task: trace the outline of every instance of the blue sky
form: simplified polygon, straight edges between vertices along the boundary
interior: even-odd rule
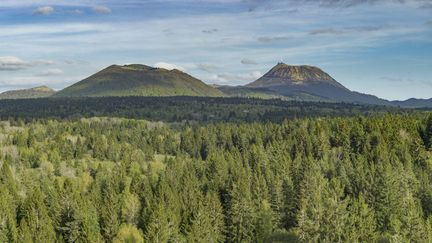
[[[0,91],[44,85],[59,89],[78,81],[111,64],[141,63],[153,66],[181,69],[208,83],[240,85],[252,82],[281,60],[288,64],[306,64],[319,66],[351,90],[372,94],[389,99],[432,98],[432,0],[185,0],[73,0],[1,0],[0,8]]]

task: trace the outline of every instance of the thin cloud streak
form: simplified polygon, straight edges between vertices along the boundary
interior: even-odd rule
[[[113,11],[111,9],[105,6],[95,6],[94,8],[93,6],[93,10],[95,13],[102,14],[109,14]]]
[[[64,72],[60,69],[55,68],[57,69],[52,69],[46,70],[42,72],[37,74],[36,76],[43,77],[54,76],[58,76],[63,74]]]
[[[40,7],[34,10],[33,9],[33,14],[36,15],[51,15],[55,11],[53,7],[49,6],[43,6],[45,7]]]
[[[13,71],[22,70],[27,68],[31,66],[30,63],[28,63],[16,57],[10,56],[3,56],[5,57],[0,57],[0,71]]]
[[[258,63],[254,60],[247,58],[245,58],[241,60],[241,64],[248,65],[257,65]]]
[[[28,69],[28,68],[40,65],[50,65],[54,64],[54,62],[50,60],[38,60],[30,62],[29,61],[25,61],[17,57],[11,56],[3,56],[1,57],[0,58],[0,71],[15,71]]]

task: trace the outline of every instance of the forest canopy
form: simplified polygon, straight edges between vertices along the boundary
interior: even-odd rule
[[[432,242],[432,115],[418,114],[387,114],[373,117],[362,116],[339,118],[307,118],[288,120],[278,123],[224,123],[184,125],[119,118],[87,118],[65,121],[42,119],[28,122],[12,119],[0,122],[0,242],[254,242]]]

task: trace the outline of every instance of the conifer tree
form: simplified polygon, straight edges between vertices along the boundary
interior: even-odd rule
[[[142,232],[133,225],[128,224],[124,224],[120,226],[117,236],[113,239],[113,243],[144,243],[144,239],[142,235]]]
[[[53,225],[43,201],[43,194],[39,188],[35,188],[33,192],[26,198],[22,206],[19,211],[20,224],[20,228],[23,228],[24,232],[22,234],[26,235],[25,237],[29,237],[26,234],[30,234],[33,241],[38,242],[51,242],[55,241],[56,237]]]
[[[239,184],[235,184],[230,194],[230,206],[228,214],[229,220],[228,229],[228,240],[231,242],[247,242],[252,241],[255,228],[254,227],[256,218],[254,205],[252,203],[251,199],[250,190],[245,182],[240,179]]]
[[[186,242],[223,242],[224,236],[223,234],[224,230],[224,226],[222,208],[217,198],[214,194],[211,194],[206,196],[202,204],[201,202],[194,212],[191,224],[186,231]]]
[[[346,237],[345,233],[347,229],[347,203],[343,196],[343,189],[339,181],[335,179],[327,181],[316,168],[307,173],[302,191],[302,198],[300,202],[300,209],[298,215],[298,229],[297,229],[300,239],[307,242],[316,242],[320,241],[327,242],[338,242],[345,241]]]
[[[174,216],[160,204],[156,204],[152,209],[150,218],[147,224],[147,227],[145,235],[145,240],[148,242],[162,243],[167,242],[171,242],[175,241],[179,239],[178,230],[176,223],[173,218]]]
[[[119,217],[119,201],[113,183],[108,179],[103,185],[101,189],[102,203],[100,210],[100,215],[102,235],[108,240],[112,240],[117,234],[118,229],[120,224]]]
[[[18,234],[16,222],[16,207],[12,196],[6,187],[0,184],[0,196],[1,194],[0,201],[0,242],[16,242],[18,238]]]
[[[376,233],[376,225],[373,211],[367,204],[362,194],[361,193],[357,199],[351,199],[350,205],[348,209],[349,213],[348,220],[349,230],[350,231],[346,232],[347,236],[347,240],[350,242],[374,242],[377,236]]]

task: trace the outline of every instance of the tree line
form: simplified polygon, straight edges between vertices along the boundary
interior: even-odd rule
[[[156,121],[175,122],[191,121],[208,123],[213,122],[281,122],[286,119],[313,117],[322,117],[370,116],[388,113],[415,113],[411,110],[397,107],[336,103],[290,101],[278,99],[238,98],[206,97],[88,97],[79,98],[48,98],[13,100],[0,100],[0,119],[24,119],[28,121],[34,119],[75,119],[105,116]]]

